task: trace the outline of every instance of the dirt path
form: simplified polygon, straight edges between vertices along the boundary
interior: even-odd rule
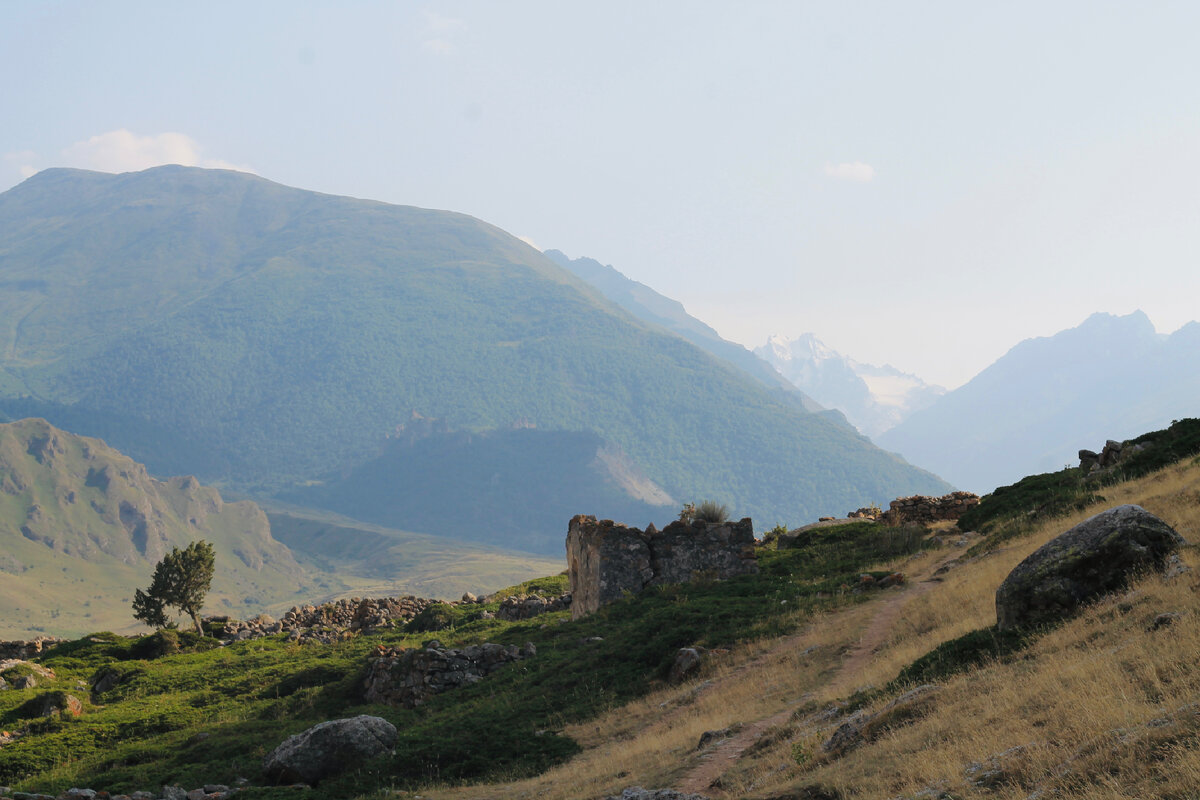
[[[961,554],[955,550],[930,563],[910,578],[901,591],[885,594],[876,604],[874,612],[858,641],[850,650],[826,686],[838,692],[847,690],[885,640],[907,603],[929,591],[935,583],[929,580],[937,568]],[[715,781],[735,764],[745,751],[769,729],[787,723],[795,709],[788,707],[768,717],[747,723],[736,733],[713,746],[676,782],[676,790],[687,793],[707,793]],[[780,640],[774,647],[735,669],[721,680],[722,684],[736,678],[783,651],[793,648],[804,638],[804,634],[797,634]]]

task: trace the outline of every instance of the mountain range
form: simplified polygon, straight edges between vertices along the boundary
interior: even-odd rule
[[[530,486],[520,504],[478,492],[454,458],[428,460],[406,472],[383,473],[396,433],[417,414],[485,446],[539,446],[549,438],[527,435],[515,444],[499,432],[518,428],[594,436],[578,458],[624,465],[575,471],[577,511],[618,517],[629,502],[657,504],[659,522],[674,516],[673,504],[713,497],[764,524],[805,519],[915,492],[938,493],[948,484],[878,448],[785,387],[772,386],[661,327],[636,318],[546,256],[491,225],[464,215],[319,194],[241,173],[171,166],[118,175],[67,169],[45,170],[0,196],[0,411],[10,419],[38,416],[74,432],[101,437],[159,474],[192,474],[260,498],[312,490],[306,501],[346,508],[321,490],[376,463],[377,524],[506,545],[501,531],[545,525],[527,513],[561,488],[524,473],[528,460],[497,458],[492,473],[471,480]],[[417,474],[426,486],[405,504],[386,502]],[[446,510],[474,505],[470,532]],[[540,534],[547,543],[563,534],[564,518]]]
[[[826,345],[810,332],[790,341],[780,336],[770,336],[766,344],[754,350],[754,354],[773,367],[790,382],[823,405],[840,410],[857,429],[871,437],[875,437],[896,425],[914,412],[930,405],[946,391],[942,387],[928,384],[915,375],[903,372],[889,365],[877,366],[856,361],[841,354]]]
[[[982,492],[1011,483],[1025,474],[1048,472],[1078,464],[1079,449],[1100,450],[1107,439],[1121,440],[1150,429],[1164,428],[1173,420],[1196,416],[1200,402],[1200,323],[1191,322],[1169,336],[1158,333],[1146,315],[1139,311],[1123,316],[1095,313],[1078,326],[1054,335],[1023,341],[963,386],[948,393],[877,438],[880,444],[938,472],[959,487]]]

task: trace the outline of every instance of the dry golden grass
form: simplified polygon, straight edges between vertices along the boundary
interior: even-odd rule
[[[840,791],[845,798],[902,798],[935,786],[957,797],[1020,798],[1200,798],[1200,558],[1190,549],[1182,557],[1194,570],[1172,580],[1150,575],[1123,594],[1106,598],[1038,640],[1013,662],[986,665],[943,682],[930,713],[834,760],[824,760],[820,747],[838,721],[818,721],[812,713],[851,686],[886,685],[902,668],[937,645],[995,622],[994,592],[1009,571],[1034,549],[1088,516],[1121,503],[1138,503],[1165,520],[1190,541],[1200,542],[1200,465],[1173,466],[1137,481],[1104,490],[1106,501],[1066,518],[1051,521],[1002,550],[953,569],[925,593],[911,592],[896,621],[869,663],[853,676],[839,675],[839,665],[882,606],[877,601],[813,620],[800,635],[743,648],[705,677],[712,683],[667,689],[565,732],[585,746],[580,756],[538,778],[510,784],[428,790],[421,795],[439,800],[478,798],[540,798],[562,800],[605,797],[631,785],[673,787],[696,765],[696,742],[702,732],[781,716],[789,722],[770,731],[707,794],[714,797],[767,797],[813,783]],[[996,768],[992,786],[975,786],[966,770],[974,763]],[[1170,610],[1183,615],[1171,626],[1151,631],[1156,615]],[[813,756],[800,767],[794,757],[796,748]]]

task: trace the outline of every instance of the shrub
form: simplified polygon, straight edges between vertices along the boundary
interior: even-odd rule
[[[721,523],[726,522],[729,518],[729,511],[727,507],[712,500],[705,500],[695,507],[694,519],[708,523]]]
[[[407,633],[419,633],[440,631],[453,626],[454,622],[454,615],[451,607],[443,603],[436,603],[429,606],[413,617],[406,627]]]

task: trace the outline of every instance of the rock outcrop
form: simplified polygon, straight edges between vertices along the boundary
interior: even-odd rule
[[[413,708],[421,705],[437,694],[477,682],[503,666],[537,654],[534,645],[529,643],[522,647],[492,643],[473,645],[460,649],[445,649],[435,640],[420,649],[380,647],[369,663],[365,684],[364,699],[368,702]]]
[[[651,528],[646,531],[585,515],[578,515],[571,520],[567,540],[568,574],[573,618],[581,617],[622,598],[628,593],[635,594],[652,585],[687,582],[699,579],[724,579],[757,571],[752,521],[747,517],[737,522],[709,523],[700,521],[671,523],[660,531]]]
[[[392,751],[398,738],[396,727],[382,718],[366,715],[324,722],[288,738],[264,758],[263,769],[267,776],[277,783],[299,783],[314,784],[360,762]]]
[[[1093,516],[1044,545],[1019,564],[1005,579],[996,593],[997,623],[1001,630],[1050,622],[1068,616],[1081,605],[1101,595],[1122,588],[1138,571],[1165,566],[1169,556],[1187,542],[1163,521],[1136,505],[1122,505]]]
[[[979,504],[980,500],[979,496],[971,492],[957,491],[941,497],[934,497],[919,495],[901,498],[892,501],[888,511],[882,515],[882,520],[891,527],[909,523],[927,524],[939,521],[951,521],[959,519],[971,508]]]
[[[1086,474],[1091,475],[1107,471],[1129,456],[1147,449],[1148,445],[1144,444],[1132,444],[1128,441],[1107,440],[1100,453],[1084,449],[1078,451],[1078,457],[1080,461],[1080,469]]]

